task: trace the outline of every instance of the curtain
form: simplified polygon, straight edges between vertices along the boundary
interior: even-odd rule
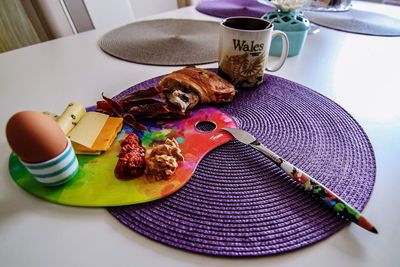
[[[0,53],[11,50],[30,45],[41,42],[40,38],[27,15],[23,6],[20,0],[0,0]]]
[[[183,7],[193,5],[198,3],[199,2],[201,1],[199,0],[177,0],[178,7]]]

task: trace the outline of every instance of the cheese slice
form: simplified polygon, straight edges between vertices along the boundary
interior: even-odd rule
[[[78,123],[84,116],[86,113],[86,111],[85,107],[78,103],[70,102],[64,111],[57,119],[57,123],[66,135],[70,134],[69,133]]]
[[[90,148],[73,142],[73,146],[75,150],[75,153],[80,154],[99,154],[104,151],[108,150],[121,130],[123,125],[123,119],[115,117],[109,117],[94,143]]]
[[[106,122],[109,117],[108,115],[96,112],[86,112],[86,113],[76,126],[69,132],[68,136],[70,140],[74,142],[82,145],[88,147],[92,147],[97,138]]]

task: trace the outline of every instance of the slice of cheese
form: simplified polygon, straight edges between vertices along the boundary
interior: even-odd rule
[[[74,149],[77,154],[99,154],[104,151],[108,150],[114,141],[117,135],[121,131],[123,124],[123,119],[115,117],[109,117],[106,122],[100,133],[96,139],[94,143],[90,148],[73,142]]]
[[[86,112],[86,113],[76,126],[69,132],[68,136],[70,140],[78,144],[88,147],[92,147],[97,138],[106,122],[109,117],[108,115],[96,112]]]
[[[86,111],[85,107],[78,103],[70,102],[64,111],[57,119],[57,123],[66,135],[70,134],[69,133],[78,123],[84,116],[86,113]]]

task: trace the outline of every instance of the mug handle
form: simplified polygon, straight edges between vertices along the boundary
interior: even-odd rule
[[[281,31],[277,30],[275,30],[272,32],[272,36],[271,41],[278,35],[281,37],[282,41],[282,50],[281,55],[279,61],[276,65],[271,68],[270,69],[267,65],[266,67],[266,70],[272,72],[274,72],[280,69],[285,62],[287,58],[288,54],[288,50],[289,44],[288,39],[285,33]]]

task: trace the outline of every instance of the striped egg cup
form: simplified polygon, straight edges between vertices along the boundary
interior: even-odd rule
[[[78,171],[79,167],[78,161],[69,139],[67,139],[67,146],[63,152],[57,156],[49,160],[43,162],[37,163],[26,163],[20,159],[21,162],[34,177],[38,182],[44,185],[49,186],[55,186],[63,184],[67,182],[73,178]]]

